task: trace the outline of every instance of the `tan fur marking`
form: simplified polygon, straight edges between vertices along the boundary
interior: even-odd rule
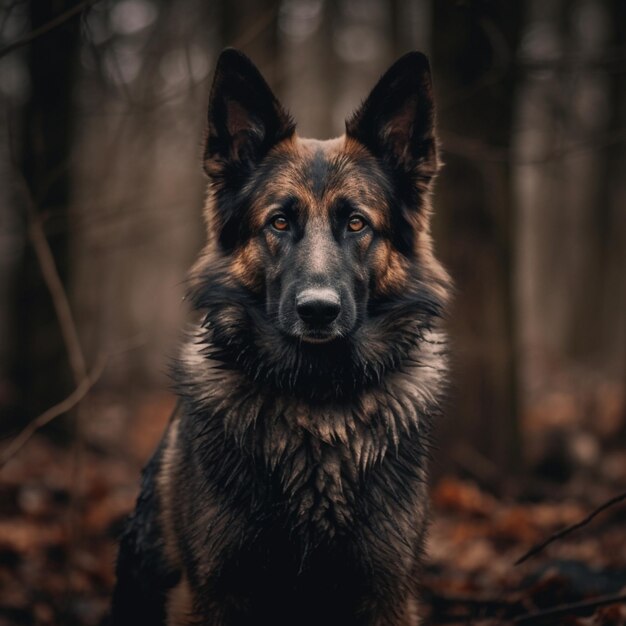
[[[174,487],[172,483],[177,463],[177,442],[179,421],[177,417],[171,424],[168,431],[160,469],[157,479],[157,487],[159,493],[162,531],[164,540],[164,552],[171,566],[177,569],[180,568],[180,560],[174,528],[172,513],[172,507]]]
[[[183,577],[177,586],[169,591],[166,601],[166,626],[191,626],[194,624],[193,615],[193,598],[187,578]]]
[[[181,561],[175,533],[172,512],[172,505],[175,489],[173,480],[176,473],[178,432],[180,420],[177,418],[170,424],[163,453],[161,467],[157,479],[157,485],[161,507],[161,524],[164,543],[164,553],[171,566],[176,569],[181,569]],[[193,596],[186,577],[184,575],[178,584],[168,592],[166,599],[166,626],[193,626]]]
[[[310,217],[321,216],[325,218],[338,199],[349,198],[377,230],[388,228],[388,217],[384,199],[377,191],[362,175],[354,159],[373,159],[366,150],[344,137],[323,141],[295,137],[274,148],[277,154],[289,153],[289,158],[280,171],[273,176],[265,192],[259,194],[251,209],[251,220],[252,228],[258,230],[263,228],[270,214],[276,210],[276,203],[291,197],[297,198],[300,209],[306,210]],[[313,193],[308,171],[309,162],[319,151],[323,152],[328,160],[335,161],[341,165],[339,172],[320,198]]]
[[[262,286],[263,278],[261,264],[261,259],[257,245],[254,240],[249,240],[246,245],[238,249],[232,258],[231,267],[231,272],[234,278],[252,291],[259,291]]]
[[[419,615],[419,608],[418,601],[413,597],[409,597],[407,601],[407,605],[404,618],[405,618],[404,624],[407,626],[419,626],[421,622]]]
[[[434,255],[432,237],[428,231],[418,233],[415,244],[416,252],[420,260],[420,265],[424,275],[424,279],[430,283],[431,288],[444,305],[450,301],[451,296],[449,286],[451,280],[447,272]]]
[[[376,284],[377,292],[386,295],[400,292],[407,283],[409,278],[407,271],[407,261],[393,247],[389,241],[384,241],[375,252],[374,263],[376,270],[377,279]]]

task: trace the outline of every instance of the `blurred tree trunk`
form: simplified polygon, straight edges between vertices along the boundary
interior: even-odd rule
[[[67,213],[71,190],[70,163],[73,129],[73,102],[74,70],[77,59],[79,32],[79,18],[74,18],[36,39],[29,45],[27,56],[31,92],[23,113],[21,166],[23,175],[39,212],[45,222],[46,233],[62,279],[67,277],[68,227]],[[71,383],[65,350],[52,304],[32,248],[27,244],[18,280],[17,319],[17,338],[15,344],[15,376],[22,395],[22,404],[30,416],[58,401],[69,391]],[[76,4],[76,0],[31,0],[28,4],[31,30],[39,28]]]
[[[16,409],[17,397],[15,383],[12,370],[16,346],[14,329],[16,320],[13,304],[16,289],[16,273],[22,255],[23,241],[23,231],[15,200],[15,194],[11,182],[14,177],[9,146],[10,134],[7,124],[0,124],[0,424],[9,424]],[[9,118],[9,106],[4,99],[0,97],[0,115],[4,121]]]
[[[297,121],[299,134],[309,137],[328,138],[337,135],[335,114],[341,78],[341,64],[335,52],[334,39],[337,27],[339,8],[339,3],[326,1],[318,5],[312,5],[314,10],[303,19],[298,13],[297,5],[286,6],[281,10],[280,39],[282,58],[282,74],[276,86],[278,94],[295,116]]]
[[[609,200],[611,221],[609,242],[600,246],[611,251],[612,260],[609,279],[606,283],[606,293],[615,303],[614,307],[609,304],[608,308],[614,315],[616,337],[609,337],[616,351],[621,371],[623,411],[620,437],[622,444],[626,441],[626,279],[625,275],[626,261],[626,147],[623,136],[626,125],[626,71],[622,58],[618,56],[618,60],[611,72],[611,136],[621,132],[622,139],[613,143],[610,155],[612,162],[611,172],[607,172],[606,183],[610,185],[612,192]],[[621,0],[609,0],[610,22],[613,28],[611,47],[617,50],[622,50],[626,37],[626,3]]]
[[[605,228],[597,242],[597,249],[602,256],[607,255],[608,278],[605,282],[605,311],[608,315],[607,322],[607,331],[603,348],[616,357],[624,386],[623,392],[626,399],[626,279],[625,275],[626,261],[626,146],[623,135],[626,128],[626,72],[622,55],[614,64],[610,71],[610,106],[609,137],[614,139],[610,144],[607,156],[608,162],[602,187],[610,190],[610,195],[607,201],[607,217],[605,221]],[[609,19],[613,29],[610,45],[611,50],[622,50],[626,39],[626,3],[621,0],[610,0],[609,11]],[[624,431],[626,434],[626,412],[624,418]],[[607,234],[606,240],[601,236]],[[615,140],[621,135],[621,140]]]
[[[430,0],[390,0],[391,14],[393,57],[397,58],[408,51],[417,50],[427,54],[431,54],[431,46],[433,35],[430,28],[432,20],[432,8]]]
[[[625,379],[626,315],[626,282],[623,275],[626,264],[626,216],[625,149],[622,135],[626,126],[626,77],[622,53],[626,29],[626,4],[619,0],[580,0],[565,4],[560,21],[569,44],[560,82],[572,85],[570,93],[564,92],[562,108],[568,107],[570,118],[565,124],[566,132],[585,148],[566,156],[562,164],[569,184],[560,192],[565,204],[562,210],[567,215],[574,215],[574,236],[566,268],[571,295],[568,304],[562,353],[576,386],[573,391],[583,398],[590,398],[595,406],[595,416],[587,406],[580,411],[583,424],[589,428],[593,419],[614,421],[611,395]],[[607,424],[610,433],[617,426]]]
[[[568,358],[594,368],[615,364],[616,356],[615,343],[621,320],[615,315],[619,310],[619,294],[612,286],[619,282],[619,270],[623,268],[624,257],[620,245],[619,219],[622,184],[620,180],[620,162],[623,146],[616,141],[600,142],[601,145],[565,160],[564,166],[572,168],[573,194],[567,210],[577,209],[581,225],[579,237],[575,247],[579,256],[579,272],[572,263],[572,283],[577,285],[564,352]],[[592,144],[602,137],[614,137],[624,125],[623,108],[626,104],[621,93],[623,73],[598,71],[597,64],[607,49],[618,49],[623,37],[624,26],[614,21],[624,16],[623,3],[607,2],[600,4],[587,0],[581,0],[568,6],[571,13],[566,15],[563,22],[571,25],[568,35],[570,50],[568,56],[579,57],[568,68],[571,82],[576,81],[576,98],[572,95],[568,100],[572,105],[571,135],[580,135],[579,142]],[[596,18],[582,33],[577,24],[590,10]],[[606,102],[604,106],[588,107],[589,99],[594,97],[596,102]],[[598,354],[609,355],[604,364],[597,361]],[[614,33],[609,32],[611,22],[615,23]]]
[[[521,442],[518,414],[513,268],[515,203],[512,184],[512,165],[508,160],[515,106],[516,64],[515,57],[523,24],[523,2],[494,3],[477,0],[461,3],[448,0],[433,2],[433,69],[439,106],[439,122],[443,143],[444,166],[436,191],[438,241],[444,242],[440,253],[456,282],[458,290],[450,317],[454,371],[452,419],[461,440],[493,461],[503,472],[502,477],[517,470],[520,462]],[[493,158],[492,152],[479,148],[483,144],[497,148],[504,158]]]
[[[550,3],[531,1],[521,60],[528,69],[522,85],[516,138],[521,164],[517,167],[518,189],[518,282],[524,395],[529,415],[534,421],[551,422],[550,429],[583,428],[590,432],[607,434],[616,428],[616,408],[623,386],[626,339],[623,271],[626,227],[623,130],[626,125],[622,49],[624,38],[626,4],[615,0],[560,0]],[[560,396],[571,399],[556,412],[553,403]]]
[[[110,360],[98,386],[128,398],[168,384],[168,358],[177,353],[179,330],[185,323],[186,309],[180,304],[186,288],[184,278],[203,240],[202,205],[206,185],[200,164],[209,86],[208,72],[219,46],[219,5],[202,0],[150,1],[149,22],[141,31],[126,35],[105,3],[96,4],[85,26],[81,46],[81,59],[93,58],[93,68],[86,61],[80,69],[78,120],[74,145],[73,186],[71,211],[71,292],[86,355],[92,363],[100,354],[117,353],[128,345],[137,346]],[[106,44],[96,44],[93,40],[95,32],[106,32]],[[133,78],[124,78],[123,66],[139,68]],[[133,12],[134,3],[124,3],[129,11]]]

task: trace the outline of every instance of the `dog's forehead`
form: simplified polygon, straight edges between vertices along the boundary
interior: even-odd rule
[[[384,222],[388,197],[388,182],[374,158],[359,144],[344,136],[328,140],[315,140],[296,136],[276,147],[260,181],[256,181],[257,215],[261,221],[264,206],[279,205],[286,200],[297,200],[298,205],[312,213],[320,212],[327,213],[341,200],[348,200],[357,207],[367,208],[380,214],[380,220]]]
[[[362,180],[375,166],[374,161],[368,158],[368,154],[366,150],[343,136],[334,139],[322,140],[303,138],[296,136],[291,143],[292,156],[291,165],[295,174],[294,179],[300,185],[304,184],[318,197],[337,191],[343,186],[346,193],[351,193],[363,187],[356,183]]]

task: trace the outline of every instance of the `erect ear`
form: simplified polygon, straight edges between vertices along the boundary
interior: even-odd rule
[[[395,172],[408,175],[412,181],[428,181],[437,173],[438,165],[435,131],[435,116],[429,63],[426,56],[418,52],[410,52],[400,58],[381,78],[363,104],[346,122],[346,133],[368,148],[374,155],[382,160]]]
[[[275,144],[293,134],[295,126],[291,118],[278,101],[254,64],[242,53],[233,49],[225,49],[219,57],[210,94],[208,117],[208,131],[204,157],[204,169],[210,177],[228,182],[234,175],[238,182],[245,178]]]

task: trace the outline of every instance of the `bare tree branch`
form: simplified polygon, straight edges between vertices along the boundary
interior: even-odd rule
[[[98,359],[92,371],[84,378],[71,394],[61,401],[48,409],[28,424],[3,452],[0,458],[0,471],[4,468],[9,461],[24,447],[36,432],[56,418],[76,407],[98,380],[104,370],[107,360],[105,356]]]
[[[16,50],[30,43],[34,40],[48,33],[66,22],[100,0],[84,0],[73,7],[62,13],[53,19],[32,31],[23,37],[1,49],[0,50],[0,59]]]
[[[60,277],[55,260],[47,240],[43,227],[41,218],[37,211],[31,194],[26,182],[20,173],[16,172],[22,188],[29,224],[28,232],[45,282],[51,296],[66,348],[75,384],[79,385],[86,375],[87,371],[84,355],[80,342],[77,329],[69,303],[68,297]]]
[[[29,222],[29,237],[34,248],[42,275],[51,296],[66,348],[76,386],[73,392],[63,400],[50,408],[32,421],[13,441],[0,456],[0,470],[30,439],[37,431],[57,417],[76,407],[101,376],[109,356],[121,350],[117,350],[98,359],[91,373],[87,372],[86,364],[76,325],[65,289],[59,275],[55,261],[44,231],[41,218],[37,211],[28,186],[20,171],[15,167],[16,178],[21,185]],[[122,347],[121,351],[133,348],[142,337],[139,336]]]
[[[553,619],[557,617],[576,614],[604,606],[622,603],[626,603],[626,594],[611,595],[601,596],[591,600],[561,605],[551,608],[520,616],[514,619],[515,624],[549,623],[554,625]]]
[[[546,547],[554,542],[563,538],[575,531],[583,527],[589,523],[599,514],[607,509],[620,503],[626,500],[626,491],[610,499],[598,507],[582,520],[559,531],[550,536],[549,538],[532,548],[515,561],[514,565],[519,565],[527,560],[543,551]]]

